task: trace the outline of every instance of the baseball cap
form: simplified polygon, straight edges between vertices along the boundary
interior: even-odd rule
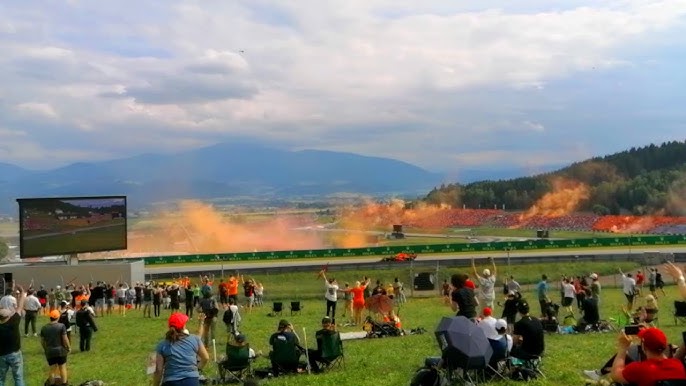
[[[237,334],[235,338],[236,342],[245,342],[246,338],[246,336],[242,334]]]
[[[62,300],[60,303],[61,306],[65,306],[69,303],[65,300]]]
[[[476,288],[474,282],[472,280],[468,279],[467,279],[464,284],[464,287],[472,289],[474,289]]]
[[[324,324],[330,324],[332,323],[332,319],[330,317],[326,316],[322,318],[321,323]]]
[[[667,339],[665,334],[658,328],[651,327],[649,328],[645,328],[639,331],[638,336],[642,341],[645,348],[651,351],[660,352],[667,348]]]
[[[492,314],[492,309],[488,307],[485,307],[482,312],[483,315],[486,316],[491,316]]]
[[[168,326],[176,329],[179,330],[183,329],[189,318],[185,314],[177,312],[178,313],[174,313],[169,317],[168,322]]]
[[[501,330],[499,329],[507,328],[507,322],[503,319],[497,319],[495,325],[496,330]]]
[[[56,320],[60,318],[60,312],[57,310],[51,310],[49,314],[50,319]]]
[[[486,276],[490,276],[491,274],[490,270],[488,269],[484,269],[483,271],[483,275]]]

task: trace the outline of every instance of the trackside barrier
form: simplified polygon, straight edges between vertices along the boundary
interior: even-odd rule
[[[373,247],[341,249],[302,250],[284,251],[252,252],[162,256],[148,257],[144,259],[145,265],[156,265],[188,263],[233,262],[264,261],[270,260],[293,259],[330,258],[391,255],[402,252],[415,253],[419,255],[455,253],[496,252],[513,252],[615,247],[643,248],[653,246],[686,246],[686,235],[666,235],[664,236],[643,236],[555,240],[541,239],[522,241],[514,241],[475,243],[454,243],[422,245]]]

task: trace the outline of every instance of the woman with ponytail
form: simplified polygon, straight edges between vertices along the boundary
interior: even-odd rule
[[[209,362],[209,355],[199,336],[202,335],[203,323],[200,323],[200,330],[198,335],[191,335],[186,328],[186,324],[189,319],[184,313],[174,313],[169,317],[168,324],[169,328],[163,341],[159,343],[156,349],[156,367],[153,379],[153,386],[198,386],[200,377],[199,371]]]

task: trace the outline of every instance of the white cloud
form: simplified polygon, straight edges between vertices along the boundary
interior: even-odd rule
[[[554,109],[575,119],[581,114],[567,110],[568,103],[544,99],[555,83],[593,72],[608,73],[638,65],[624,52],[644,49],[655,35],[683,26],[685,1],[642,1],[568,2],[534,0],[518,2],[486,1],[480,5],[434,0],[303,1],[284,3],[267,1],[139,3],[130,0],[107,4],[71,1],[68,5],[30,1],[8,5],[0,18],[0,110],[0,126],[23,128],[38,149],[54,151],[60,147],[102,150],[101,154],[127,154],[194,147],[237,135],[275,141],[297,148],[312,147],[394,157],[430,167],[458,162],[525,162],[535,156],[543,162],[552,158],[544,150],[500,151],[497,146],[516,146],[517,139],[506,134],[520,133],[527,139],[558,135],[556,144],[569,142],[559,125],[552,124],[531,109]],[[91,152],[63,151],[63,162],[80,160]],[[56,130],[80,136],[77,143],[58,140]],[[21,162],[16,153],[4,153],[0,160]],[[38,117],[59,122],[59,129],[36,121]],[[573,91],[581,99],[594,90]],[[584,141],[581,131],[574,140]],[[474,152],[458,151],[469,146]]]

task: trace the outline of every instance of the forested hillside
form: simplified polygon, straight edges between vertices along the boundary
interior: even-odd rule
[[[682,142],[675,141],[656,145],[636,148],[603,157],[599,157],[576,163],[555,172],[529,177],[525,177],[508,180],[476,182],[464,185],[455,183],[435,188],[424,198],[428,203],[460,206],[464,205],[468,208],[494,208],[512,210],[527,209],[545,194],[554,190],[552,181],[562,181],[566,184],[581,184],[587,192],[587,198],[582,201],[579,211],[592,211],[599,215],[627,213],[642,215],[649,214],[686,215],[686,141]]]

